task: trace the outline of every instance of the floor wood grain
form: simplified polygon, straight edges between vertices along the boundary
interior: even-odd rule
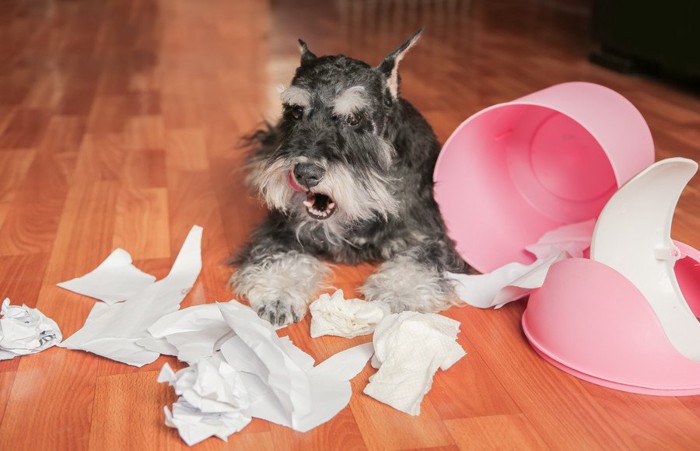
[[[460,122],[479,110],[564,81],[585,80],[609,86],[631,100],[647,119],[656,143],[657,159],[682,156],[700,160],[700,97],[664,82],[611,72],[589,62],[589,7],[587,0],[485,0],[287,1],[168,0],[40,1],[8,0],[0,3],[0,254],[0,296],[38,308],[58,322],[66,337],[81,327],[94,301],[58,289],[55,283],[86,273],[117,247],[129,249],[139,267],[159,277],[164,276],[192,224],[204,226],[203,272],[183,306],[231,299],[225,258],[241,245],[265,212],[244,187],[240,137],[281,112],[275,85],[288,83],[298,63],[297,37],[305,39],[316,54],[343,53],[375,63],[419,27],[426,27],[423,38],[402,63],[402,93],[425,114],[443,142]],[[304,435],[258,419],[226,442],[211,438],[196,449],[373,449],[696,449],[700,439],[700,402],[697,397],[663,398],[615,392],[571,377],[541,360],[527,344],[519,323],[525,305],[521,301],[494,312],[455,307],[445,314],[462,322],[459,341],[470,354],[448,371],[438,374],[417,418],[403,414],[361,394],[373,370],[367,367],[352,382],[354,395],[349,406],[331,421]],[[170,357],[138,369],[85,353],[54,348],[39,354],[0,363],[0,450],[166,450],[187,448],[174,430],[164,427],[162,406],[174,400],[169,388],[156,383],[157,371]],[[673,237],[700,248],[700,177],[696,177],[681,197],[674,223]],[[370,339],[309,338],[309,318],[283,332],[318,360]],[[332,283],[353,295],[372,267],[337,266]]]

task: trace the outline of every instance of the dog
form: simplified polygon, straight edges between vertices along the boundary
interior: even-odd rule
[[[409,102],[400,97],[399,63],[422,34],[420,30],[376,66],[342,55],[316,57],[304,41],[299,40],[301,60],[290,86],[281,92],[283,115],[277,124],[255,132],[248,138],[253,150],[247,160],[248,182],[270,210],[267,218],[254,231],[250,240],[232,260],[237,269],[229,280],[236,294],[246,297],[259,316],[276,325],[283,325],[303,319],[309,301],[323,288],[333,263],[356,264],[362,262],[379,263],[378,268],[360,289],[366,300],[386,302],[394,313],[403,311],[434,312],[448,308],[456,299],[452,283],[443,276],[445,271],[464,273],[468,267],[455,251],[454,244],[448,237],[433,195],[433,172],[440,146],[431,126]]]

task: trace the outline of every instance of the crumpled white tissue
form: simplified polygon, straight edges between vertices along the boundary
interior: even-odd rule
[[[351,348],[336,354],[315,367],[313,358],[294,345],[288,338],[279,338],[270,323],[259,318],[257,314],[248,307],[234,301],[219,305],[224,318],[237,335],[222,345],[221,352],[226,361],[240,373],[244,385],[250,394],[251,405],[249,412],[250,416],[260,418],[292,428],[297,431],[306,432],[331,419],[348,404],[352,393],[349,381],[360,372],[373,353],[372,343],[368,343]]]
[[[481,308],[499,308],[508,303],[525,297],[534,289],[541,287],[550,267],[556,262],[569,258],[581,258],[585,250],[590,246],[595,220],[589,220],[584,222],[566,225],[546,233],[535,243],[524,248],[536,257],[536,261],[528,265],[515,262],[506,264],[490,273],[477,275],[455,274],[447,272],[445,276],[455,282],[455,292],[460,299],[470,305]]]
[[[97,303],[90,312],[83,327],[59,345],[71,349],[78,349],[94,353],[118,361],[136,366],[142,366],[157,360],[159,353],[146,349],[136,343],[140,340],[149,337],[147,329],[162,316],[178,310],[179,305],[192,287],[199,274],[202,265],[201,256],[202,227],[194,226],[189,233],[168,275],[164,278],[147,286],[123,302],[112,304]]]
[[[131,255],[125,250],[118,248],[111,253],[97,268],[83,276],[65,282],[57,283],[59,287],[84,295],[98,299],[108,304],[113,304],[130,298],[146,288],[157,279],[153,276],[144,272],[133,266]]]
[[[252,419],[246,412],[250,405],[249,396],[238,372],[216,355],[210,358],[201,360],[194,365],[175,372],[165,363],[158,378],[158,382],[167,382],[173,387],[176,394],[180,396],[172,407],[172,414],[167,407],[164,408],[167,426],[177,428],[182,439],[190,446],[212,436],[216,436],[226,441],[228,436],[243,429]]]
[[[445,370],[449,368],[467,353],[456,341],[460,323],[454,320],[437,314],[412,312],[403,312],[386,316],[375,330],[373,341],[375,350],[372,365],[379,370],[369,378],[370,382],[364,389],[364,393],[382,402],[411,415],[419,415],[422,401],[432,386],[433,377],[439,368]]]
[[[3,302],[0,311],[0,353],[0,360],[8,360],[20,355],[25,355],[40,352],[61,342],[62,336],[61,332],[57,324],[37,309],[27,307],[26,305],[14,306],[10,304],[10,299],[6,298]]]
[[[372,333],[378,324],[390,311],[389,306],[380,302],[369,302],[358,299],[345,300],[343,290],[336,290],[333,295],[323,294],[317,300],[310,304],[311,320],[311,337],[315,338],[325,335],[330,335],[351,338]]]

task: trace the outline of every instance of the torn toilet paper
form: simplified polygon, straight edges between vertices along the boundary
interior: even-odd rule
[[[469,305],[481,308],[499,308],[508,303],[525,297],[534,289],[541,287],[548,271],[553,264],[567,258],[579,258],[583,256],[583,252],[590,247],[595,220],[590,220],[584,222],[566,225],[546,233],[535,243],[524,248],[536,257],[536,261],[528,265],[515,262],[507,264],[487,274],[473,275],[446,273],[447,277],[455,282],[455,290],[458,297]]]
[[[182,439],[190,446],[212,436],[216,436],[226,441],[229,435],[241,430],[251,421],[251,417],[245,413],[249,406],[249,396],[237,371],[220,358],[219,354],[208,358],[204,359],[189,367],[182,369],[175,373],[167,363],[163,366],[157,381],[170,383],[179,397],[172,407],[172,412],[165,406],[166,426],[177,428]]]
[[[8,297],[3,301],[0,311],[0,360],[8,360],[18,356],[40,352],[59,343],[63,337],[57,324],[37,309],[27,307],[26,305],[18,306],[11,305]]]
[[[136,342],[148,336],[147,329],[162,316],[178,310],[180,303],[192,287],[201,269],[201,249],[202,227],[194,226],[189,233],[168,275],[164,278],[145,287],[124,301],[111,305],[99,303],[95,305],[86,320],[84,326],[59,346],[87,351],[115,360],[135,366],[142,366],[158,359],[159,353],[144,348]],[[79,278],[70,282],[71,289],[76,288],[81,292],[85,292],[89,285]]]
[[[428,314],[413,312],[403,312],[385,317],[376,328],[373,340],[375,352],[371,365],[379,370],[369,378],[370,382],[364,389],[364,393],[382,402],[411,415],[419,415],[422,400],[432,386],[433,377],[438,369],[446,370],[467,354],[456,341],[460,323],[452,319],[436,314]]]
[[[315,338],[325,335],[330,335],[351,338],[372,333],[383,317],[390,313],[389,305],[379,302],[369,302],[358,299],[345,299],[343,290],[336,290],[333,295],[323,294],[317,300],[310,304],[311,320],[311,337]]]
[[[110,256],[95,269],[81,277],[57,284],[61,288],[98,299],[108,304],[124,301],[137,294],[157,280],[154,276],[141,271],[132,264],[132,259],[129,253],[122,249],[115,249]]]

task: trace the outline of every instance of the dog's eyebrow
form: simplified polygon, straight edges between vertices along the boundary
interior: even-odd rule
[[[369,106],[369,100],[366,92],[364,86],[355,86],[347,89],[336,98],[334,102],[334,112],[338,115],[345,116]]]
[[[295,86],[291,86],[285,89],[281,93],[281,99],[284,104],[288,105],[292,105],[304,107],[309,107],[311,102],[311,97],[310,93],[306,90],[302,88]]]

